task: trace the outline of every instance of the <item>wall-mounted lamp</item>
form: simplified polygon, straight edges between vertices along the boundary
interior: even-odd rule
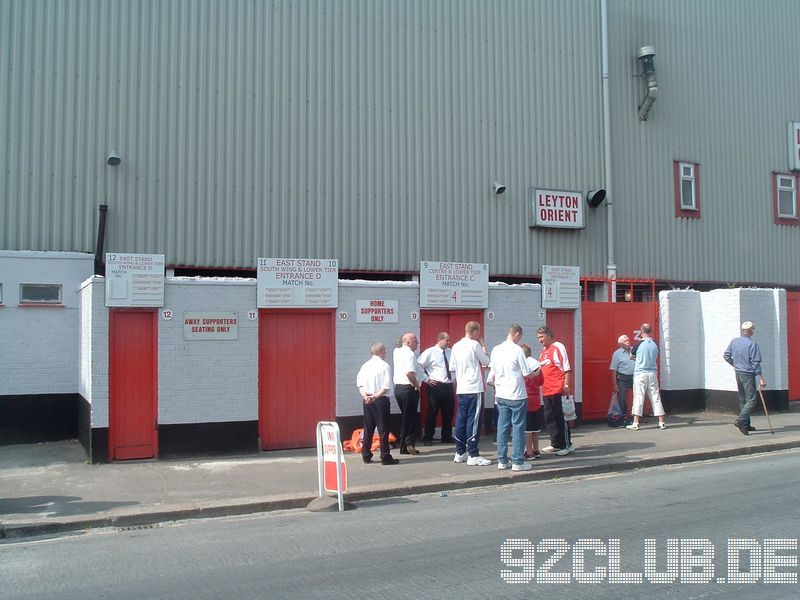
[[[624,292],[624,298],[626,302],[631,302],[633,299],[633,292],[629,289]]]
[[[108,166],[115,167],[121,164],[122,160],[116,152],[112,151],[107,157],[106,162]]]
[[[492,182],[492,188],[493,192],[497,195],[501,195],[506,191],[507,187],[503,182],[497,180]]]
[[[606,192],[603,188],[595,191],[589,191],[587,195],[587,202],[590,208],[596,208],[602,204],[606,197]]]
[[[658,91],[654,62],[655,50],[654,46],[644,46],[639,49],[637,53],[637,60],[641,63],[642,72],[639,76],[646,82],[647,88],[647,94],[640,104],[638,109],[639,113],[639,120],[645,121],[652,106],[655,102]]]

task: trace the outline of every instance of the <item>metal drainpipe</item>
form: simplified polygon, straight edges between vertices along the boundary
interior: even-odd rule
[[[104,275],[104,265],[103,261],[104,249],[104,243],[106,222],[108,207],[106,204],[99,205],[99,214],[98,233],[94,263],[94,275]]]
[[[611,152],[611,128],[610,105],[608,43],[608,16],[606,0],[600,0],[601,24],[602,89],[603,103],[604,168],[607,214],[607,275],[611,289],[610,294],[612,302],[616,302],[616,284],[617,266],[615,261],[613,217],[614,211],[614,197],[612,187]]]

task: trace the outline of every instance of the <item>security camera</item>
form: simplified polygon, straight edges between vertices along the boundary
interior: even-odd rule
[[[120,165],[123,160],[118,156],[116,152],[111,152],[107,158],[107,165],[114,167]]]
[[[499,181],[494,181],[492,184],[492,188],[495,194],[498,195],[503,194],[506,190],[506,185],[503,183]]]

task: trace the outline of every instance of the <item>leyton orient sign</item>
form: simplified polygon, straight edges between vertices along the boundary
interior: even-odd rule
[[[584,205],[582,192],[558,190],[538,189],[533,189],[531,201],[532,205],[532,217],[530,225],[536,227],[579,229],[584,228]]]

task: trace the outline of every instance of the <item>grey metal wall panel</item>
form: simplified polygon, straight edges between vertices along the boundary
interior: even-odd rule
[[[599,2],[584,0],[273,0],[35,0],[0,0],[0,248],[93,251],[98,203],[110,204],[107,250],[164,253],[172,266],[253,267],[257,256],[339,257],[342,269],[417,271],[419,259],[489,262],[492,274],[536,275],[542,264],[579,264],[584,274],[602,274],[606,263],[606,209],[589,210],[584,231],[533,230],[527,227],[531,186],[587,191],[603,186]],[[800,5],[793,0],[669,0],[609,0],[612,126],[616,253],[620,274],[662,279],[797,283],[797,270],[788,259],[800,250],[800,229],[772,225],[770,172],[786,166],[785,122],[799,119],[800,80],[795,76]],[[675,219],[671,162],[679,158],[701,163],[702,220]],[[635,111],[643,93],[633,54],[643,44],[655,44],[660,95],[646,123],[639,122]],[[505,195],[495,197],[488,186],[498,177],[509,186]],[[105,157],[113,149],[124,159],[119,168],[106,167]]]
[[[796,258],[800,252],[800,228],[773,224],[771,172],[787,170],[786,122],[800,119],[800,79],[794,75],[800,50],[800,4],[793,0],[771,0],[755,3],[744,0],[686,0],[654,1],[623,0],[611,2],[609,14],[612,66],[613,171],[616,207],[615,228],[619,273],[680,281],[757,282],[797,285],[800,281]],[[672,161],[685,160],[701,164],[701,219],[675,218]],[[637,119],[637,107],[644,95],[644,83],[632,76],[639,71],[634,54],[643,45],[655,45],[659,95],[646,123]]]
[[[600,131],[597,7],[581,1],[300,1],[2,1],[2,100],[5,125],[2,248],[93,249],[97,206],[104,198],[109,205],[108,250],[164,252],[170,264],[253,267],[255,256],[338,256],[343,268],[416,271],[420,259],[487,261],[495,273],[532,274],[551,256],[602,271],[603,222],[592,214],[586,231],[558,233],[528,229],[528,188],[535,185],[580,190],[601,185],[601,158],[595,141]],[[489,186],[496,177],[508,183],[507,194],[495,198]],[[124,159],[113,169],[103,163],[112,148]]]

